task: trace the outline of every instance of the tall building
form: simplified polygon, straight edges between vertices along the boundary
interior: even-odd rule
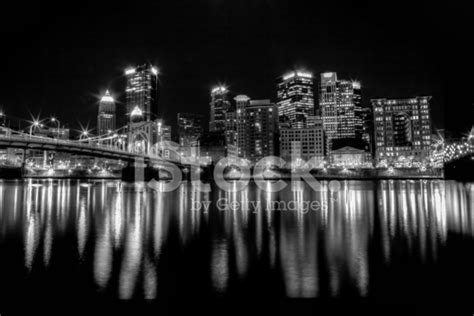
[[[279,115],[287,117],[292,127],[297,128],[303,128],[307,117],[314,114],[314,82],[312,73],[300,71],[293,71],[281,77],[277,85],[277,102]]]
[[[227,112],[225,116],[226,119],[225,124],[225,134],[226,152],[228,156],[238,156],[237,125],[237,113],[238,112],[235,111],[231,112]]]
[[[328,153],[332,150],[337,148],[333,148],[333,139],[362,139],[366,140],[368,145],[370,141],[370,130],[368,125],[371,121],[363,118],[367,116],[367,109],[362,108],[361,95],[361,86],[359,82],[346,80],[338,80],[336,72],[327,72],[321,74],[319,90],[319,104],[321,116],[323,120],[323,125],[326,136],[326,149]]]
[[[431,129],[430,104],[431,96],[422,96],[418,97],[397,99],[372,99],[371,101],[373,108],[375,127],[375,143],[376,157],[377,161],[386,160],[389,162],[398,159],[402,156],[406,158],[411,157],[416,161],[423,161],[429,154],[431,142]]]
[[[177,117],[178,125],[178,134],[179,142],[180,146],[196,146],[203,132],[203,116],[199,114],[191,113],[178,113]]]
[[[227,88],[223,86],[218,86],[211,90],[210,115],[209,131],[213,132],[224,131],[225,129],[225,114],[230,111],[231,105],[228,96],[229,92]]]
[[[130,117],[130,122],[138,122],[154,120],[158,113],[158,72],[156,68],[149,64],[145,64],[136,67],[126,69],[125,74],[127,79],[126,88],[126,105],[127,113]]]
[[[114,131],[116,128],[116,110],[115,103],[113,98],[110,94],[108,89],[105,94],[101,99],[99,105],[98,115],[97,120],[97,125],[98,135],[106,135],[110,131]]]
[[[240,95],[235,98],[236,104],[237,126],[237,143],[239,156],[255,162],[266,156],[275,155],[277,151],[278,117],[278,109],[276,105],[268,100],[250,100],[250,98],[244,95]]]
[[[289,163],[297,159],[302,159],[307,161],[315,157],[321,161],[324,159],[324,138],[323,125],[321,119],[314,116],[310,116],[310,120],[306,127],[294,129],[296,128],[287,127],[280,129],[280,156]]]

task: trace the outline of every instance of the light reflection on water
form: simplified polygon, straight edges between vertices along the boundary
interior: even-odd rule
[[[225,192],[214,189],[211,193],[202,192],[194,185],[185,182],[174,192],[164,193],[137,186],[112,182],[79,183],[71,180],[57,181],[46,180],[39,183],[27,182],[0,182],[0,252],[3,259],[10,256],[8,243],[22,242],[22,274],[10,276],[12,282],[17,278],[45,273],[54,278],[69,278],[65,272],[52,269],[56,260],[78,265],[80,270],[96,287],[76,285],[81,280],[74,279],[69,286],[122,299],[141,298],[155,299],[168,290],[175,293],[188,286],[202,290],[202,294],[224,295],[238,292],[239,287],[251,284],[276,295],[294,297],[337,297],[348,294],[362,297],[371,295],[374,265],[388,266],[402,253],[419,259],[421,263],[438,261],[439,251],[445,247],[451,234],[458,234],[470,240],[474,239],[474,185],[443,181],[342,181],[340,192],[332,193],[323,182],[323,191],[314,191],[302,183],[297,183],[281,192],[267,192],[253,186],[238,192]],[[295,201],[296,211],[268,211],[269,207],[279,201]],[[318,201],[329,207],[303,213],[303,201]],[[230,205],[239,204],[239,208],[216,209],[216,202],[223,198]],[[211,202],[211,208],[198,210],[193,207]],[[181,276],[196,274],[196,279]],[[75,248],[75,253],[63,250]],[[379,250],[381,262],[377,260]]]

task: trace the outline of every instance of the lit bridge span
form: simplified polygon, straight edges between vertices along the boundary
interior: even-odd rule
[[[124,160],[130,162],[137,161],[142,161],[145,163],[154,165],[155,164],[164,165],[173,163],[182,166],[179,156],[175,157],[165,158],[158,155],[141,153],[130,151],[123,147],[110,145],[97,142],[92,142],[88,143],[83,141],[63,140],[17,133],[12,135],[0,135],[0,148],[12,148],[28,150],[39,150],[61,152],[79,155],[110,159]]]

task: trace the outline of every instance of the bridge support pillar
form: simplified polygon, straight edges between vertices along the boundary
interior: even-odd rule
[[[127,181],[132,181],[136,182],[145,181],[149,181],[154,178],[156,178],[155,171],[145,162],[143,158],[136,158],[133,162],[129,162],[127,166],[122,170],[122,180]]]

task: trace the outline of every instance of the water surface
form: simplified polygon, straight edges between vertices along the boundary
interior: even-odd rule
[[[282,192],[268,193],[253,185],[240,192],[230,193],[214,188],[209,194],[186,182],[173,192],[159,192],[142,185],[132,185],[114,181],[80,182],[74,180],[0,182],[0,302],[15,298],[26,300],[42,298],[121,299],[163,299],[179,297],[299,297],[323,299],[359,299],[380,302],[408,302],[437,299],[466,302],[473,297],[474,265],[474,185],[448,181],[343,181],[338,192],[327,190],[316,192],[304,184],[289,186]],[[304,209],[303,201],[317,201],[320,209]],[[233,206],[223,210],[223,205]]]

